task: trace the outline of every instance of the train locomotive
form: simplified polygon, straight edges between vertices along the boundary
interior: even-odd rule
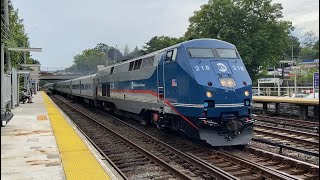
[[[188,41],[148,54],[103,68],[95,74],[61,82],[48,86],[54,91],[102,108],[110,112],[128,116],[138,120],[143,124],[153,124],[158,128],[182,132],[190,137],[202,140],[213,146],[227,146],[248,144],[252,138],[254,121],[251,117],[252,89],[252,81],[235,46],[227,42],[214,39],[197,39]]]

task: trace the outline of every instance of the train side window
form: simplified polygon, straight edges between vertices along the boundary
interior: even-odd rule
[[[134,66],[134,70],[139,69],[140,69],[141,63],[142,63],[142,59],[138,59],[140,60],[136,60]]]
[[[134,61],[132,61],[131,63],[130,61],[129,70],[130,71],[133,69],[134,65]]]
[[[140,69],[142,63],[142,59],[139,59],[138,61],[138,65],[137,69]]]
[[[143,64],[142,62],[143,67],[150,66],[152,66],[154,61],[154,56],[150,57],[143,59]]]
[[[111,67],[110,75],[111,74],[113,74],[114,67]]]

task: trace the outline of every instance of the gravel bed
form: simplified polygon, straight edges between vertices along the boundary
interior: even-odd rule
[[[275,126],[275,124],[274,123],[270,123],[257,120],[255,123],[258,124],[264,125],[273,126],[286,129],[291,130],[299,131],[304,132],[312,133],[320,135],[318,134],[320,133],[315,131],[317,130],[308,129],[301,127],[302,128],[298,127],[293,127],[289,125],[284,126],[282,125]]]

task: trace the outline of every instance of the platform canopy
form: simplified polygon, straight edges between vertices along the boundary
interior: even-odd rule
[[[42,48],[34,48],[20,47],[17,47],[13,48],[6,48],[10,51],[31,51],[42,52]]]

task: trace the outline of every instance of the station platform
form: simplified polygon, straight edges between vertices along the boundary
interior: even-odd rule
[[[300,111],[299,115],[300,119],[307,119],[308,117],[308,107],[311,106],[313,107],[315,116],[319,116],[319,99],[314,99],[294,98],[280,97],[274,96],[253,96],[253,102],[256,103],[262,103],[263,105],[263,114],[266,114],[267,112],[267,106],[272,103],[275,104],[276,113],[280,114],[280,103],[294,104],[295,105],[299,106],[300,110]]]
[[[120,179],[115,172],[102,158],[80,132],[76,128],[65,115],[51,100],[44,92],[38,93],[33,98],[33,103],[20,104],[18,108],[11,110],[14,115],[11,121],[5,126],[1,128],[1,178],[18,180],[37,179],[59,180],[70,179]]]

